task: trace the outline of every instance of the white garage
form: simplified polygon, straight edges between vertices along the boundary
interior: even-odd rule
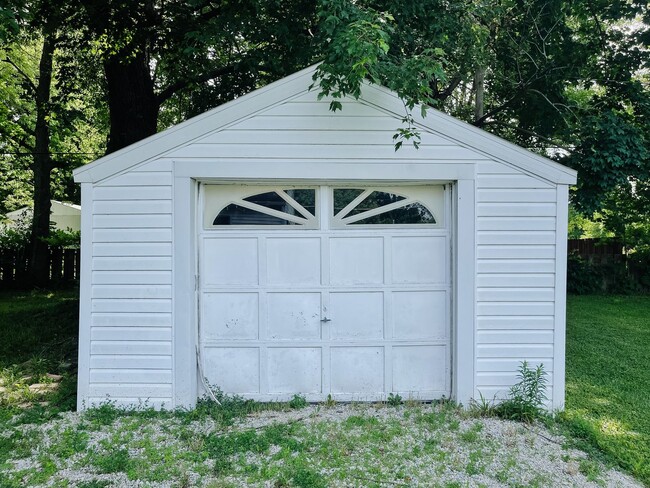
[[[79,408],[108,400],[123,404],[146,402],[161,407],[191,406],[204,391],[202,379],[228,393],[260,400],[287,399],[302,393],[309,401],[383,400],[391,393],[427,400],[450,397],[464,403],[478,397],[503,396],[515,381],[520,362],[543,363],[549,374],[549,398],[554,408],[563,405],[566,251],[568,185],[575,183],[575,172],[435,111],[417,120],[422,144],[394,151],[392,137],[403,116],[403,105],[392,92],[373,85],[365,86],[360,100],[345,100],[342,114],[329,112],[328,103],[309,91],[312,67],[76,170],[74,179],[82,185],[82,257],[79,370]]]

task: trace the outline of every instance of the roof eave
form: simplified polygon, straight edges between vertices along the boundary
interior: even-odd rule
[[[73,174],[76,183],[94,183],[115,175],[135,165],[149,161],[205,135],[307,91],[318,64],[309,67],[186,121],[74,170]],[[538,155],[487,132],[434,109],[428,109],[426,118],[421,116],[419,106],[412,111],[416,124],[428,130],[439,133],[461,145],[556,184],[576,184],[577,172],[545,157]],[[366,82],[360,100],[391,113],[400,118],[404,117],[404,105],[397,95],[388,88]],[[216,125],[212,119],[217,119]]]
[[[514,166],[556,184],[575,185],[577,180],[577,171],[567,167],[548,158],[541,156],[508,141],[433,108],[427,107],[425,118],[421,114],[421,106],[416,106],[412,111],[412,115],[416,124],[434,132],[440,133],[463,146],[482,153],[507,164]],[[365,102],[383,107],[398,115],[404,116],[404,104],[394,92],[380,85],[373,84],[366,82],[367,89],[363,90],[361,98]],[[389,98],[391,107],[386,106],[387,95]],[[381,100],[377,97],[381,93]]]
[[[224,127],[236,121],[308,90],[313,75],[318,65],[313,65],[238,98],[228,102],[159,133],[150,136],[142,140],[73,170],[74,181],[78,183],[93,183],[114,175],[133,165],[142,163],[161,156],[190,141],[201,137],[207,133]],[[218,117],[218,124],[212,124],[206,121]]]

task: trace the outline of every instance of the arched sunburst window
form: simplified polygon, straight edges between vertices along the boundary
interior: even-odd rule
[[[387,188],[333,188],[333,206],[332,223],[334,227],[368,225],[421,225],[440,226],[444,217],[444,191],[442,187],[400,187],[395,189]]]
[[[207,228],[225,226],[299,226],[307,228],[317,228],[315,205],[316,199],[316,190],[312,188],[264,187],[233,185],[206,185],[205,190],[205,211],[204,226]]]

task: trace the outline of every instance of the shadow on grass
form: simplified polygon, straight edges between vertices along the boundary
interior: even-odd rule
[[[650,486],[650,378],[650,296],[609,297],[597,296],[571,296],[568,303],[567,338],[567,369],[566,408],[559,418],[573,437],[583,441],[579,447],[595,446],[602,451],[609,460],[621,466]]]
[[[76,402],[76,377],[78,337],[78,290],[58,290],[56,291],[0,292],[0,421],[7,420],[19,412],[33,420],[46,420],[61,411],[74,410]]]

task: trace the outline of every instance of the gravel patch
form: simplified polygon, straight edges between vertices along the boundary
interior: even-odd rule
[[[148,487],[205,486],[213,487],[250,486],[332,486],[337,487],[370,486],[513,487],[517,486],[580,487],[643,487],[631,477],[592,460],[583,452],[565,448],[565,439],[552,434],[541,425],[528,425],[491,418],[475,418],[443,405],[427,405],[392,407],[381,405],[338,404],[332,407],[314,405],[298,410],[264,411],[239,419],[225,428],[210,418],[187,422],[175,417],[167,418],[123,416],[105,425],[92,424],[83,414],[69,413],[43,425],[0,425],[0,438],[35,442],[21,455],[11,456],[4,465],[0,461],[0,479],[12,480],[18,486],[85,486]]]

